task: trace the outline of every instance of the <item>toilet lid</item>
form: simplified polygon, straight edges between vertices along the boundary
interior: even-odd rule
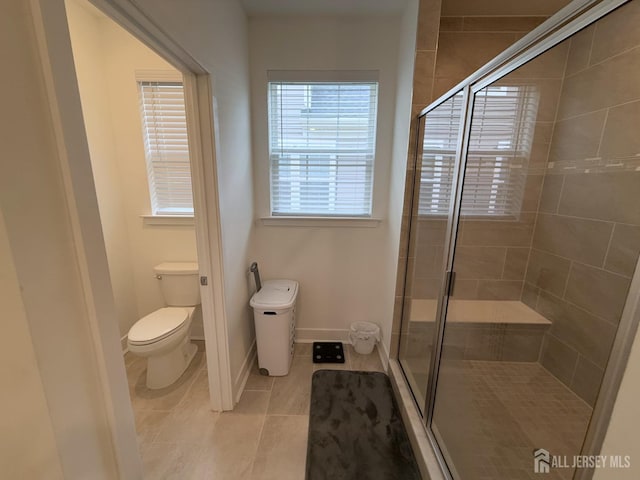
[[[189,317],[189,313],[185,308],[166,307],[155,311],[136,322],[130,330],[128,336],[128,342],[141,344],[150,343],[160,340],[168,336],[177,329],[180,328]]]

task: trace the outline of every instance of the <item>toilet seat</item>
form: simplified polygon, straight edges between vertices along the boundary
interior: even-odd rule
[[[187,308],[173,307],[166,307],[157,310],[144,317],[134,324],[130,330],[128,336],[128,342],[133,345],[149,345],[160,341],[170,336],[187,324],[190,317],[190,312]]]

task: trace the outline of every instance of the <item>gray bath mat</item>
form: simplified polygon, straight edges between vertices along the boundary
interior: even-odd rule
[[[358,372],[331,370],[319,370],[313,374],[312,386],[306,471],[306,480],[419,480],[421,478],[387,375],[377,372]]]

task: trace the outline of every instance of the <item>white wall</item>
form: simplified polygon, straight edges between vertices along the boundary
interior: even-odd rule
[[[153,266],[166,261],[197,261],[194,226],[145,225],[141,216],[151,214],[150,199],[135,71],[155,71],[172,73],[181,78],[178,71],[114,22],[100,14],[86,1],[71,0],[67,2],[68,18],[93,170],[115,301],[118,312],[121,336],[126,335],[131,326],[139,319],[164,305],[159,283],[153,273]],[[194,321],[192,335],[199,337],[203,335],[201,317]]]
[[[4,220],[9,246],[2,248],[2,274],[8,275],[9,289],[1,288],[2,326],[22,337],[14,339],[12,333],[4,332],[5,339],[25,349],[0,349],[0,361],[23,373],[24,383],[13,388],[3,383],[3,397],[10,396],[13,408],[1,411],[14,419],[23,414],[20,428],[34,446],[33,454],[10,456],[14,451],[4,448],[0,450],[1,463],[13,462],[12,469],[26,471],[50,465],[52,478],[60,476],[60,464],[65,478],[117,479],[117,469],[89,319],[79,275],[79,269],[59,165],[50,105],[46,97],[42,71],[28,1],[6,0],[0,4],[0,52],[5,70],[12,74],[0,77],[0,100],[7,113],[0,122],[0,207]],[[26,334],[28,330],[41,382],[39,388]],[[51,425],[60,460],[55,459],[47,424]],[[83,203],[84,210],[98,212],[94,197]],[[37,394],[41,389],[46,397],[46,413],[42,408],[42,397]],[[8,478],[39,478],[34,476],[8,474]],[[41,466],[34,465],[38,459],[47,463]],[[3,421],[2,436],[11,435],[5,430]],[[27,418],[31,412],[36,416],[30,422]],[[71,68],[68,81],[74,81]],[[122,379],[126,389],[123,370]]]
[[[240,383],[241,370],[254,340],[252,312],[247,304],[253,292],[248,272],[248,266],[254,257],[252,248],[253,226],[253,195],[251,155],[251,134],[249,100],[249,80],[247,20],[239,1],[233,0],[188,0],[177,3],[172,0],[137,0],[136,5],[212,74],[216,107],[218,132],[217,143],[218,148],[217,165],[222,236],[225,307],[228,329],[231,375],[238,390]]]
[[[389,213],[388,209],[395,105],[399,30],[399,18],[390,16],[368,17],[257,16],[250,18],[250,43],[254,170],[255,196],[255,209],[258,217],[269,217],[269,172],[267,118],[267,70],[379,70],[379,100],[373,207],[373,217],[382,219],[376,228],[349,227],[267,226],[258,222],[256,233],[257,247],[262,276],[266,278],[291,278],[300,281],[298,332],[299,339],[344,338],[351,322],[361,320],[371,321],[381,325],[391,324],[393,294],[388,281],[396,273],[389,270]],[[385,327],[385,344],[389,342],[389,330]]]
[[[133,273],[132,258],[128,231],[125,219],[125,209],[121,177],[118,166],[106,77],[103,47],[104,42],[98,17],[80,3],[72,0],[66,2],[67,13],[78,81],[97,197],[111,280],[121,337],[126,335],[130,327],[139,317]]]
[[[44,392],[29,329],[25,310],[20,294],[20,287],[14,267],[3,216],[0,211],[0,287],[3,315],[3,334],[0,338],[0,351],[2,355],[0,366],[0,379],[5,393],[0,398],[0,424],[2,428],[0,439],[0,471],[5,478],[44,478],[63,479],[62,469]]]

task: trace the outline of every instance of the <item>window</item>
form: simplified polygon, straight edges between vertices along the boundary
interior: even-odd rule
[[[377,82],[272,82],[268,83],[269,107],[269,142],[271,197],[271,216],[371,216],[378,86]]]
[[[535,126],[539,94],[534,86],[490,86],[477,93],[475,98],[461,209],[462,215],[479,216],[502,216],[519,217]],[[425,215],[447,215],[450,202],[452,180],[463,97],[457,94],[447,109],[436,109],[426,116],[427,127],[423,148],[419,213]]]
[[[193,204],[183,84],[179,82],[160,82],[138,81],[144,142],[152,210],[152,215],[193,215]]]

